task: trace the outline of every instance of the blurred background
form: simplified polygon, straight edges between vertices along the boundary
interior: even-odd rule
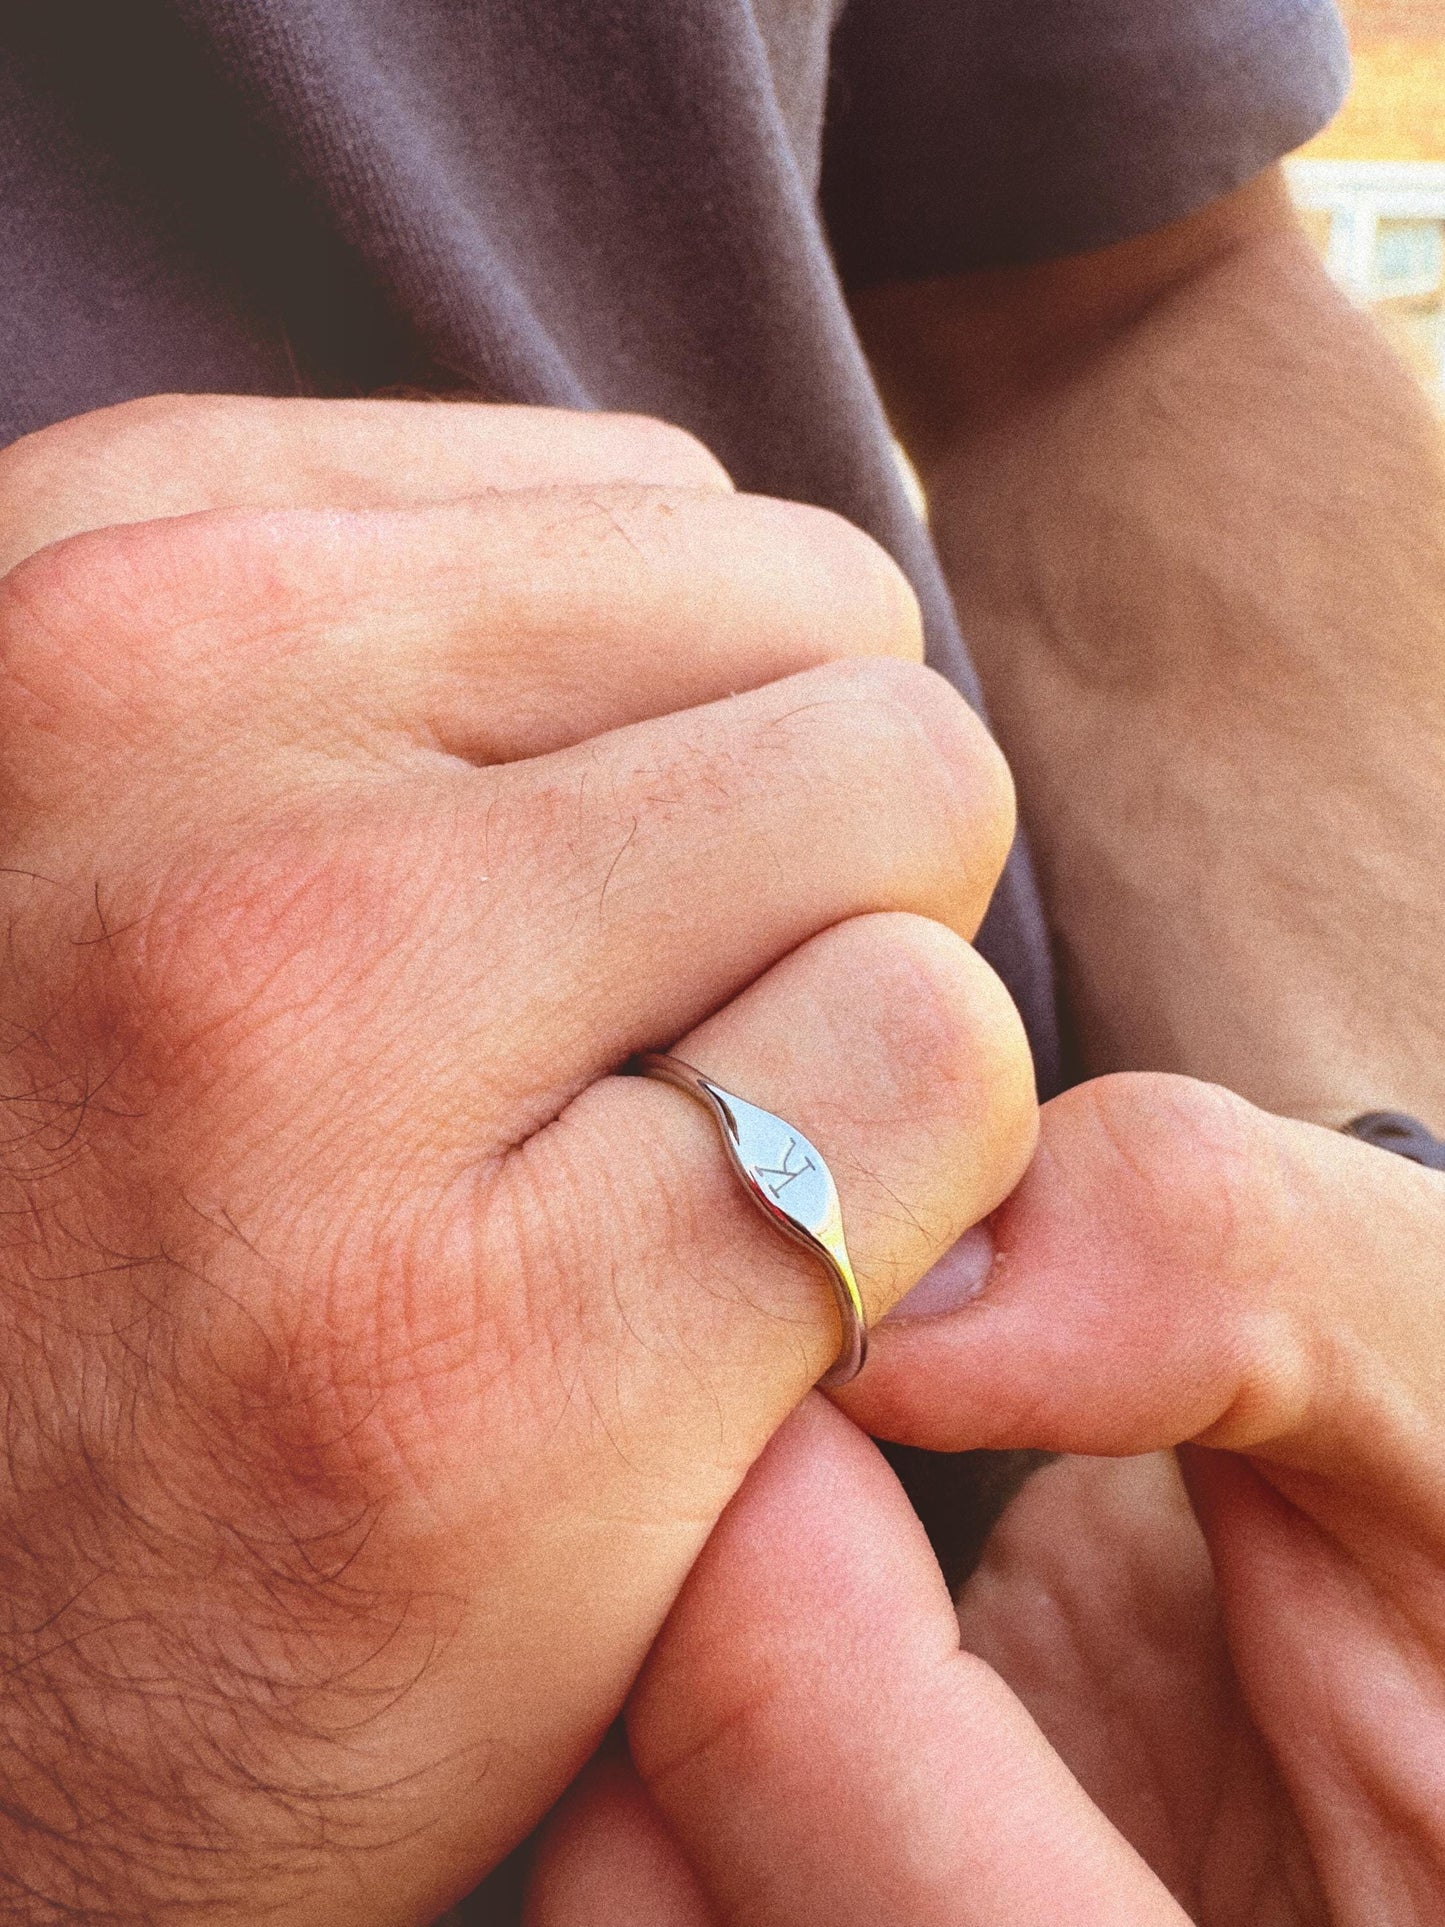
[[[1429,392],[1445,407],[1445,0],[1342,0],[1354,55],[1355,79],[1350,96],[1336,121],[1286,165],[1294,195],[1335,279],[1353,299],[1370,309]]]

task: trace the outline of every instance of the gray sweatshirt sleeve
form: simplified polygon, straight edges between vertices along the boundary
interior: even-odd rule
[[[1227,193],[1309,138],[1332,116],[1350,75],[1344,33],[1332,0],[848,0],[836,34],[822,194],[830,238],[846,282],[858,285],[1037,260],[1094,248],[1160,227]]]

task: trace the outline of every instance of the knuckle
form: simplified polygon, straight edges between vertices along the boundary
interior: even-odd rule
[[[1032,1059],[1022,1021],[1003,983],[976,951],[952,930],[928,918],[904,913],[884,913],[854,920],[838,928],[856,948],[852,969],[854,980],[867,985],[871,1010],[894,1086],[889,1103],[901,1116],[945,1116],[951,1132],[961,1129],[989,1145],[989,1155],[1018,1175],[1032,1150],[1037,1116]]]
[[[877,655],[919,664],[924,654],[923,624],[917,594],[901,567],[880,543],[844,516],[816,505],[755,496],[742,498],[769,543],[784,546],[794,567],[803,573],[817,609],[836,611],[832,637],[839,656]]]
[[[245,404],[246,398],[235,397],[160,393],[109,405],[58,421],[23,438],[15,448],[58,449],[69,455],[84,449],[102,449],[135,436],[211,418]]]
[[[34,504],[47,498],[61,481],[73,447],[85,438],[87,417],[80,417],[37,430],[0,449],[0,569],[9,568],[35,545],[31,535]]]
[[[397,836],[372,820],[359,796],[345,827],[328,811],[292,811],[268,829],[252,824],[234,848],[176,860],[137,929],[131,981],[137,988],[150,1031],[164,1033],[166,1063],[220,1065],[232,1081],[244,1072],[258,1090],[274,1088],[283,1102],[293,1073],[293,1056],[346,1012],[371,1006],[373,975],[388,965],[398,968],[423,939],[417,923],[417,866],[426,867],[413,839]]]
[[[934,671],[922,666],[895,678],[896,694],[926,741],[966,820],[967,834],[973,845],[988,844],[996,868],[1001,868],[1014,834],[1016,809],[1012,777],[1003,753],[978,715],[952,685]]]
[[[73,416],[28,433],[0,451],[0,497],[7,505],[22,500],[25,485],[63,479],[78,463],[104,451],[109,443],[128,434],[136,423],[155,414],[155,400],[127,402]]]
[[[991,885],[1001,871],[1014,837],[1015,805],[1012,779],[1001,751],[962,697],[940,675],[924,666],[881,659],[862,659],[824,671],[842,700],[828,710],[830,749],[843,756],[850,779],[866,784],[865,792],[881,808],[892,794],[896,808],[922,814],[946,842],[950,886],[973,895],[984,880]]]
[[[51,1044],[58,1061],[97,1069],[107,1103],[90,1106],[84,1124],[92,1144],[121,1167],[180,1146],[198,1182],[278,1155],[261,1119],[291,1134],[293,1169],[310,1168],[315,1111],[296,1070],[328,1049],[331,1076],[363,1084],[386,1053],[367,1039],[364,1019],[386,1008],[386,972],[407,968],[414,944],[425,944],[411,875],[418,853],[371,825],[370,833],[292,812],[269,827],[253,821],[230,848],[223,839],[178,851],[155,875],[98,883],[89,912],[67,933],[73,983],[53,1018]]]
[[[634,414],[616,414],[595,418],[602,432],[619,444],[626,465],[634,471],[639,482],[658,487],[731,492],[733,485],[725,467],[700,439],[688,431],[661,418]]]
[[[1089,1124],[1102,1136],[1113,1175],[1107,1206],[1127,1226],[1126,1244],[1141,1245],[1162,1280],[1187,1280],[1200,1302],[1195,1315],[1212,1321],[1217,1357],[1228,1359],[1233,1391],[1225,1408],[1198,1437],[1203,1443],[1240,1449],[1298,1426],[1338,1362],[1329,1357],[1333,1335],[1321,1326],[1319,1300],[1299,1295],[1299,1251],[1307,1246],[1310,1202],[1270,1120],[1243,1099],[1218,1086],[1165,1074],[1122,1074],[1082,1087],[1065,1101],[1085,1105]]]
[[[196,717],[201,687],[249,675],[247,642],[295,635],[309,626],[304,573],[286,560],[289,517],[224,511],[189,517],[118,525],[69,536],[28,557],[0,580],[0,671],[20,706],[10,710],[51,736],[103,741],[109,750],[149,739],[178,720]]]
[[[113,687],[115,667],[137,594],[136,539],[134,532],[105,530],[66,538],[29,557],[0,580],[0,660],[12,700],[6,705],[13,720],[23,716],[51,732],[63,733],[74,716],[91,709],[98,694]]]
[[[1276,1145],[1261,1112],[1222,1086],[1170,1074],[1126,1073],[1095,1079],[1060,1101],[1081,1106],[1119,1175],[1117,1195],[1142,1227],[1157,1226],[1172,1251],[1182,1236],[1198,1251],[1204,1275],[1237,1279],[1253,1291],[1275,1276],[1288,1243],[1289,1186]]]
[[[0,451],[0,572],[41,548],[84,529],[134,518],[134,505],[157,489],[166,490],[175,476],[178,449],[189,447],[198,433],[244,402],[244,398],[161,395],[125,402],[66,419],[29,434]]]
[[[255,398],[214,395],[157,394],[103,407],[61,420],[18,439],[0,454],[0,478],[15,473],[50,475],[63,480],[79,467],[121,453],[130,454],[137,446],[159,437],[168,455],[174,457],[176,431],[191,431],[256,406]]]
[[[0,581],[0,667],[8,692],[7,708],[11,727],[28,725],[44,736],[85,746],[97,740],[115,748],[148,719],[154,671],[165,656],[161,551],[173,547],[171,540],[155,541],[147,528],[127,526],[68,537],[30,556]]]

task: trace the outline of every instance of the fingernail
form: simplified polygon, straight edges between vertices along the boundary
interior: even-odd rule
[[[995,1246],[987,1223],[973,1227],[957,1242],[890,1311],[883,1322],[930,1318],[948,1314],[973,1300],[983,1288],[994,1260]]]

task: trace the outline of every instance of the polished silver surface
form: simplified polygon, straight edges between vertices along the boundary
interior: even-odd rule
[[[800,1131],[772,1113],[725,1090],[683,1060],[664,1054],[646,1054],[635,1061],[640,1073],[675,1085],[703,1103],[717,1122],[730,1159],[753,1202],[780,1231],[815,1254],[826,1265],[841,1317],[842,1341],[836,1361],[819,1383],[829,1386],[842,1385],[858,1375],[867,1359],[867,1332],[864,1309],[847,1250],[837,1189],[823,1156]]]

